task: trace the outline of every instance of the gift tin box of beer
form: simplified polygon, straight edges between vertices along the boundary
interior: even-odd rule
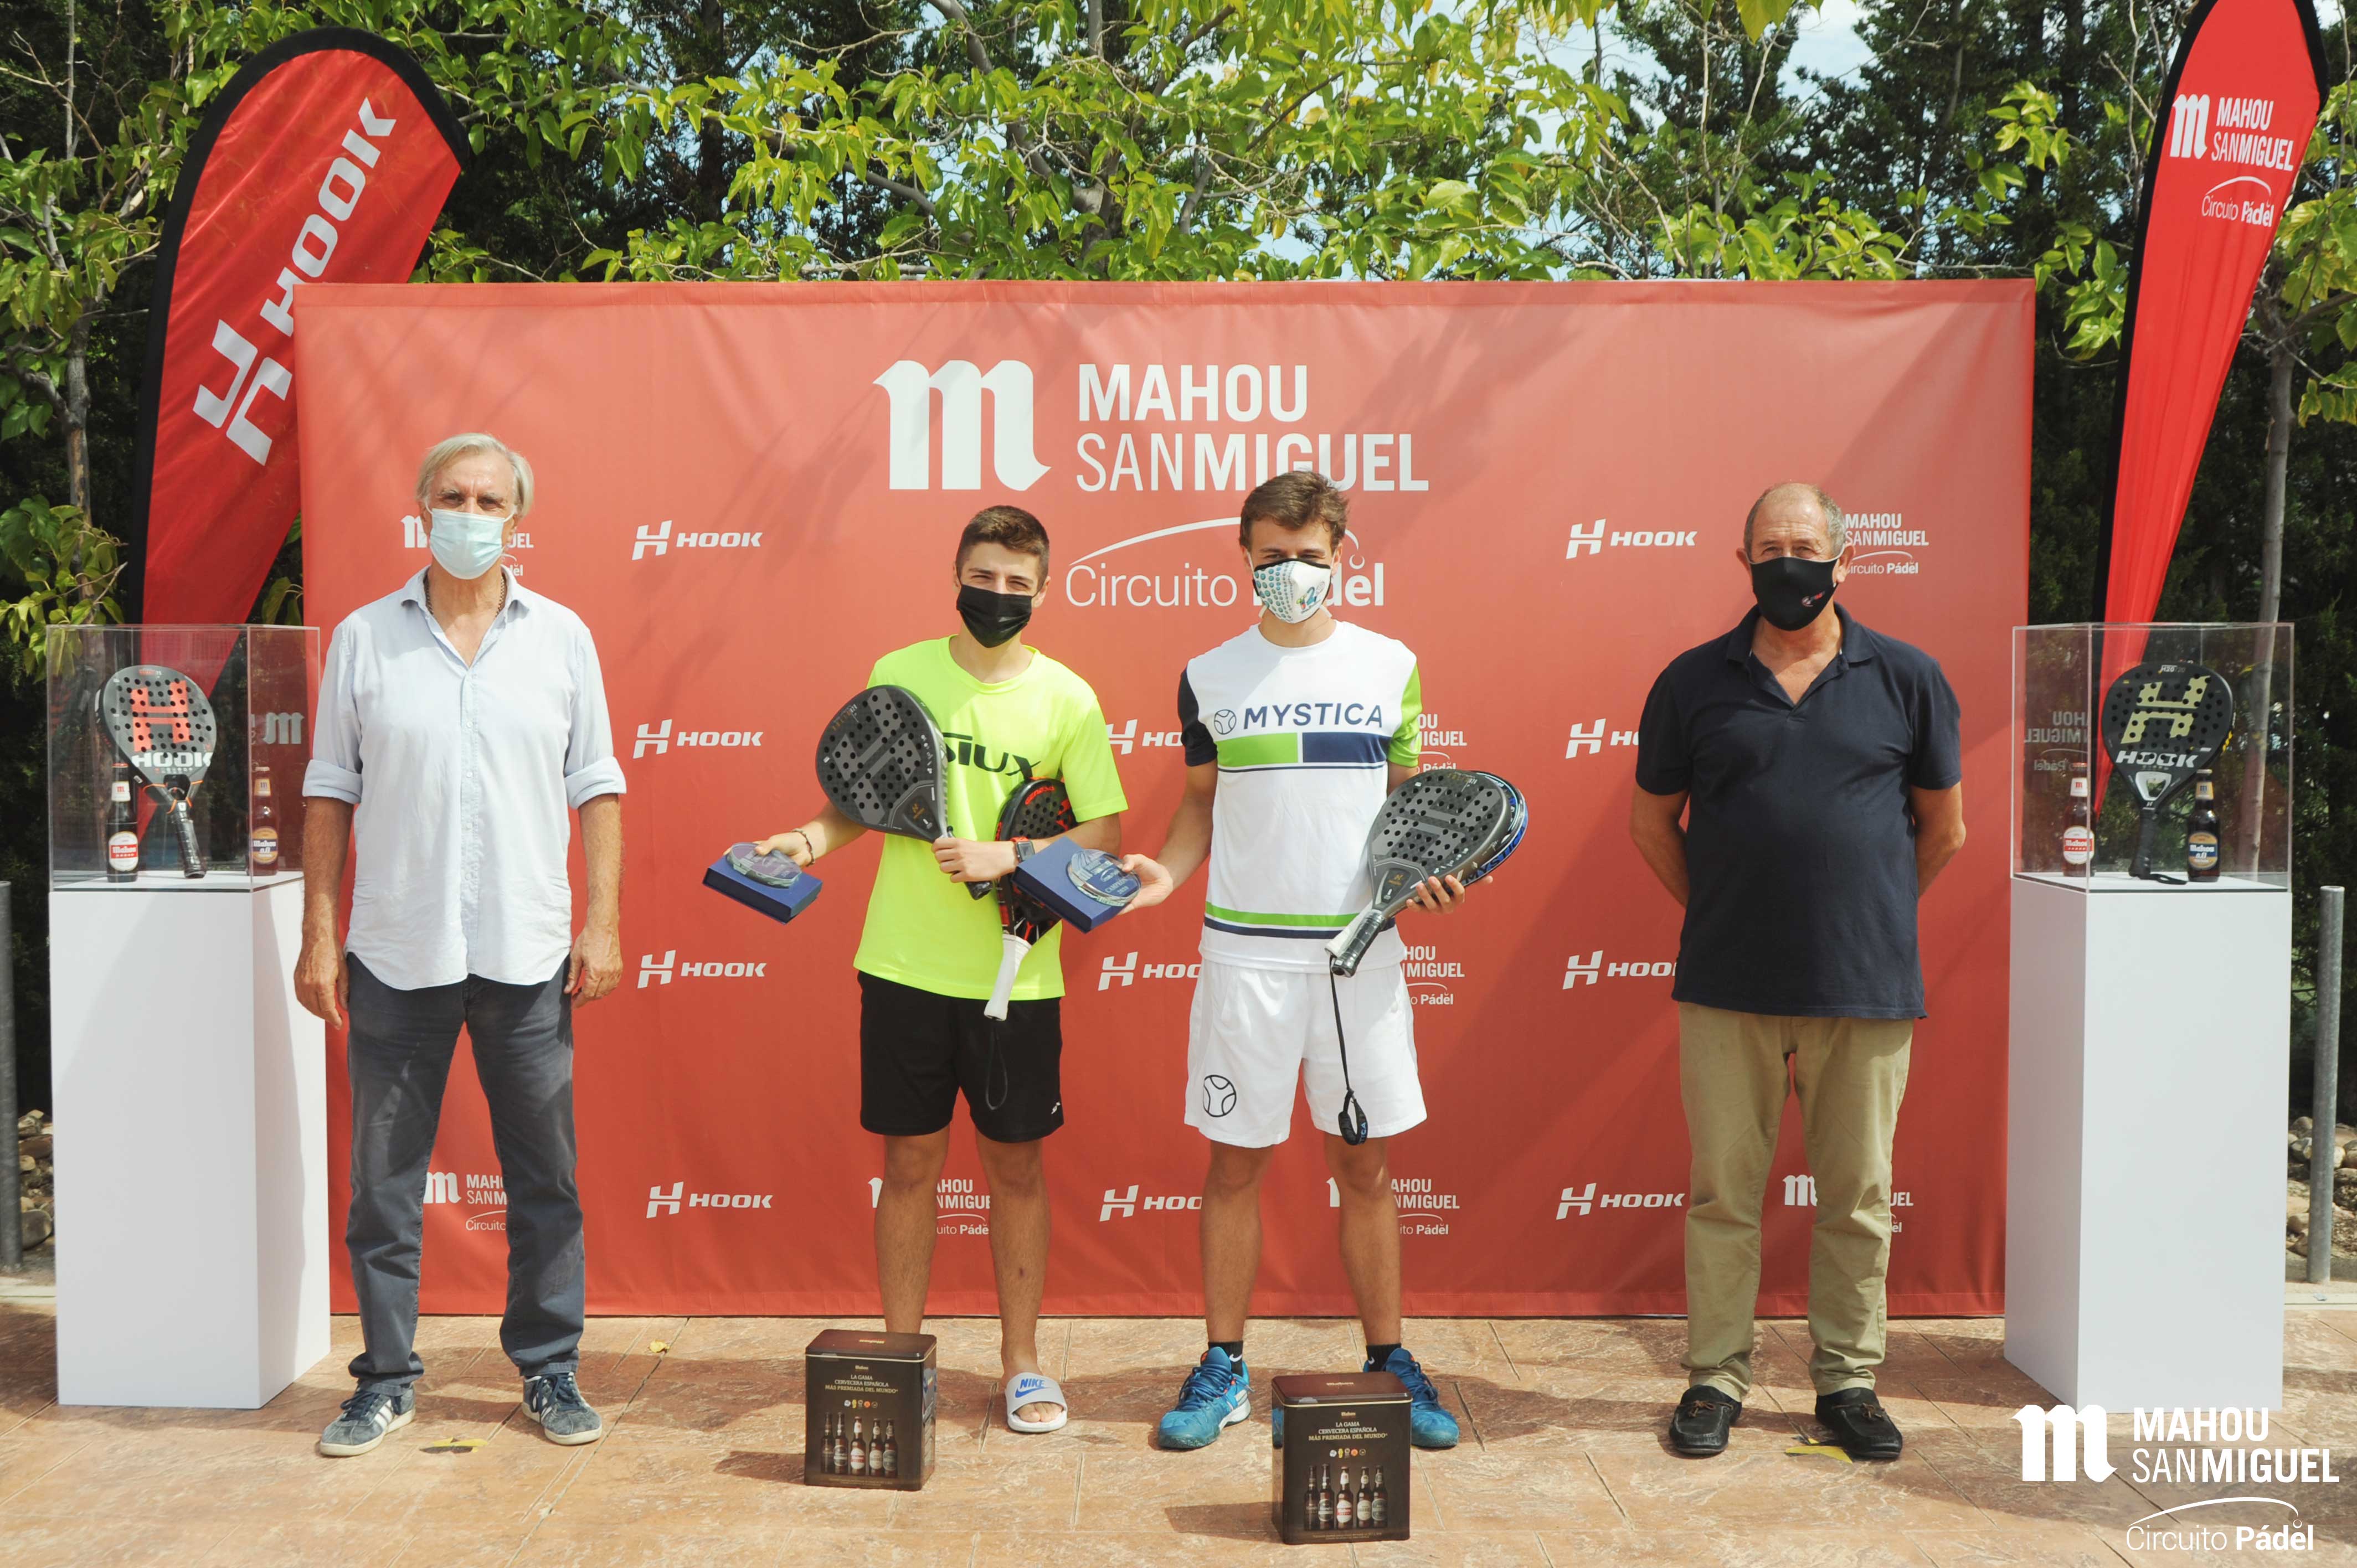
[[[1284,1376],[1274,1380],[1277,1444],[1275,1452],[1273,1514],[1281,1541],[1288,1543],[1408,1539],[1410,1531],[1410,1396],[1401,1380],[1388,1372]]]
[[[837,1329],[822,1332],[806,1348],[806,1485],[918,1490],[931,1475],[935,1460],[934,1427],[937,1388],[935,1337]]]

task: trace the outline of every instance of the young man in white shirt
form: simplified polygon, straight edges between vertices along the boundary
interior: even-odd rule
[[[1188,663],[1178,692],[1188,783],[1159,855],[1126,860],[1146,883],[1133,908],[1159,903],[1208,860],[1211,867],[1200,950],[1203,961],[1190,1017],[1186,1119],[1211,1142],[1200,1219],[1209,1348],[1158,1429],[1165,1448],[1199,1449],[1250,1413],[1243,1338],[1260,1250],[1259,1184],[1290,1126],[1297,1081],[1303,1078],[1340,1200],[1340,1252],[1367,1337],[1366,1370],[1391,1370],[1411,1389],[1413,1440],[1425,1448],[1454,1446],[1458,1429],[1415,1359],[1400,1344],[1400,1243],[1386,1144],[1425,1119],[1400,937],[1385,930],[1349,980],[1329,974],[1327,943],[1369,899],[1362,847],[1387,793],[1416,772],[1421,692],[1415,656],[1400,642],[1333,618],[1329,609],[1336,561],[1347,533],[1347,499],[1321,475],[1297,470],[1270,478],[1245,499],[1240,542],[1264,612],[1255,627]],[[1447,911],[1464,892],[1453,877],[1418,889],[1420,907]]]

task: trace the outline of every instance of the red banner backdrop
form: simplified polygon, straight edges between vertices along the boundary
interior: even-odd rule
[[[135,618],[155,622],[221,623],[244,620],[298,510],[293,343],[296,292],[318,282],[399,281],[409,274],[467,158],[467,143],[438,92],[407,54],[372,34],[327,27],[289,36],[247,63],[213,104],[192,143],[163,231],[143,388],[135,496],[144,514],[132,527],[130,599]]]
[[[1929,997],[1900,1140],[1890,1305],[1900,1313],[1992,1313],[2002,1305],[2008,637],[2026,609],[2032,300],[2026,283],[1888,285],[511,285],[307,290],[298,361],[309,611],[327,628],[423,564],[410,494],[418,453],[456,430],[493,430],[535,461],[540,497],[515,556],[528,584],[580,611],[599,642],[629,790],[623,987],[579,1016],[577,1099],[594,1311],[849,1314],[877,1309],[868,1227],[880,1147],[858,1129],[854,949],[876,856],[865,843],[823,863],[825,894],[792,928],[779,928],[698,886],[721,848],[800,822],[820,800],[810,766],[818,731],[884,650],[954,630],[953,540],[980,505],[1013,499],[1040,513],[1056,543],[1052,594],[1029,635],[1096,685],[1132,802],[1125,841],[1157,847],[1184,774],[1173,697],[1182,660],[1248,625],[1251,596],[1232,531],[1243,489],[1283,466],[1319,465],[1351,489],[1355,535],[1338,608],[1419,651],[1428,762],[1496,768],[1526,789],[1534,821],[1522,854],[1462,914],[1405,920],[1430,1122],[1394,1143],[1412,1313],[1677,1313],[1686,1160],[1669,994],[1680,917],[1625,833],[1640,706],[1668,658],[1735,625],[1749,601],[1736,553],[1746,507],[1772,480],[1816,479],[1852,510],[1851,611],[1938,656],[1963,699],[1971,842],[1924,906]],[[1066,1127],[1049,1145],[1057,1228],[1050,1311],[1188,1315],[1200,1310],[1196,1213],[1203,1145],[1180,1119],[1200,884],[1174,904],[1067,940]],[[480,1090],[459,1069],[433,1166],[423,1300],[428,1311],[495,1311],[503,1293],[502,1205]],[[1299,1122],[1269,1176],[1261,1312],[1347,1312],[1319,1138]],[[991,1311],[986,1202],[963,1120],[941,1197],[934,1309]],[[1779,1312],[1802,1303],[1812,1196],[1791,1121],[1768,1189],[1766,1299]],[[330,1168],[346,1167],[339,1086]]]
[[[2223,383],[2320,107],[2324,63],[2310,0],[2205,0],[2190,21],[2162,97],[2169,111],[2156,126],[2128,289],[2115,493],[2099,556],[2105,576],[2097,598],[2099,619],[2143,623],[2153,618]],[[2136,661],[2140,644],[2115,649],[2105,673]]]

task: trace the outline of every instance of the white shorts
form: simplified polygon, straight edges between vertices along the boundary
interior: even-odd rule
[[[1201,963],[1190,1015],[1186,1121],[1215,1142],[1261,1148],[1285,1142],[1291,1127],[1297,1079],[1303,1081],[1316,1130],[1335,1134],[1344,1101],[1345,1082],[1329,976],[1325,972],[1243,967],[1206,960]],[[1421,1123],[1426,1113],[1417,1072],[1410,1001],[1402,967],[1389,964],[1335,981],[1348,1051],[1350,1084],[1368,1121],[1370,1137],[1394,1136]]]

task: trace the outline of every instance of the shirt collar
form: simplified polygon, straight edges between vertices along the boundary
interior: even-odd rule
[[[528,612],[537,601],[538,596],[523,586],[512,569],[503,565],[500,569],[506,574],[508,582],[507,603],[501,613],[511,610],[520,613]],[[423,611],[425,607],[425,569],[421,568],[406,584],[397,596],[399,603],[417,605]]]
[[[1878,650],[1877,635],[1853,618],[1837,601],[1833,607],[1843,628],[1842,655],[1844,663],[1853,665],[1866,662],[1877,658]],[[1723,647],[1727,661],[1741,666],[1750,659],[1753,633],[1760,613],[1755,607],[1729,635]]]

